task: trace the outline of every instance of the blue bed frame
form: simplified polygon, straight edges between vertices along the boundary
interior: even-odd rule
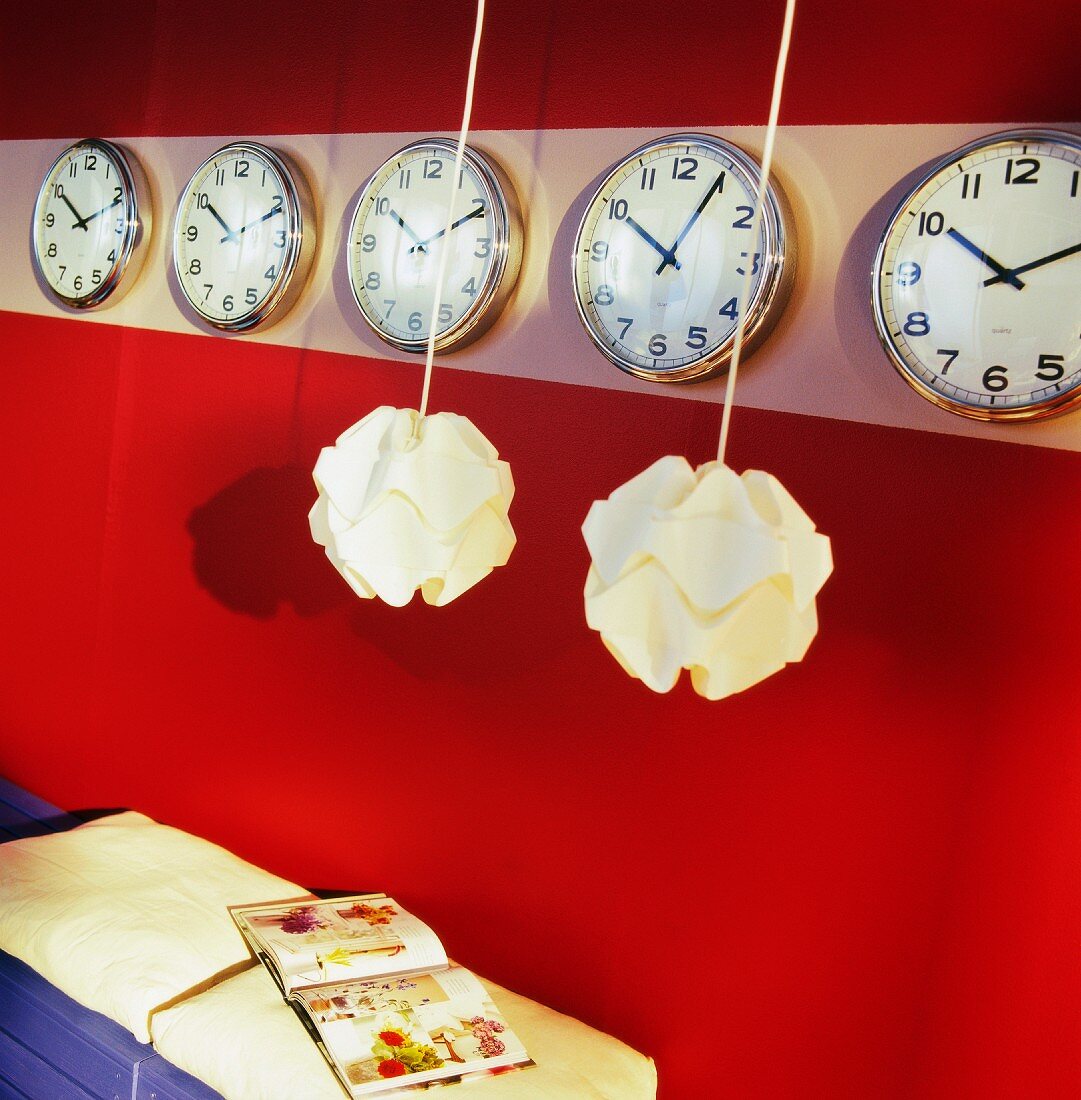
[[[75,1002],[19,960],[0,951],[0,1097],[30,1100],[221,1100],[220,1094],[156,1054],[151,1046],[141,1044],[116,1022]],[[0,777],[0,842],[64,831],[80,824],[79,820]]]

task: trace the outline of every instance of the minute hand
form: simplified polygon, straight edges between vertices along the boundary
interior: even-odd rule
[[[675,253],[679,245],[699,218],[712,197],[722,187],[725,173],[722,171],[711,185],[679,234],[654,274],[660,275],[667,265],[675,266]]]
[[[1037,268],[1047,265],[1074,254],[1081,252],[1081,242],[1079,244],[1063,249],[1026,264],[1008,270],[984,281],[983,285],[986,287],[1001,281],[1009,281],[1010,276],[1016,276]]]
[[[485,207],[481,206],[475,208],[469,213],[453,222],[449,228],[452,232],[469,220],[483,215],[485,211]],[[446,234],[447,230],[443,229],[436,233],[430,237],[418,242],[408,250],[411,253],[418,250],[423,251],[425,246],[442,237]]]

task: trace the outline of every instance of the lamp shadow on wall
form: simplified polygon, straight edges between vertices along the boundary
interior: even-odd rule
[[[228,609],[260,619],[271,619],[282,604],[289,604],[299,616],[315,616],[351,599],[348,591],[321,555],[314,552],[306,517],[315,496],[310,472],[298,465],[256,467],[193,511],[186,525],[193,542],[193,569],[199,584]]]

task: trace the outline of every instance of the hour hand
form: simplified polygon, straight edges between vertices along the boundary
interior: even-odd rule
[[[667,249],[636,221],[629,213],[625,219],[627,224],[662,257],[663,261],[658,273],[666,266],[670,265],[678,271],[681,267],[681,263],[676,259],[672,250]]]
[[[419,248],[420,251],[424,251],[423,245],[428,242],[422,242],[410,227],[403,220],[396,210],[390,208],[389,214],[415,243],[414,247]]]
[[[60,196],[63,201],[68,207],[76,219],[76,224],[71,228],[80,228],[88,232],[87,220],[82,217],[72,203],[67,197],[67,195],[62,193]]]
[[[232,238],[236,239],[234,231],[229,226],[219,214],[211,203],[207,203],[206,208],[217,221],[227,235],[226,239]]]
[[[952,227],[947,230],[947,236],[954,240],[996,273],[997,278],[990,282],[1004,281],[1021,291],[1025,284],[1018,279],[1016,274],[994,259],[954,228]]]

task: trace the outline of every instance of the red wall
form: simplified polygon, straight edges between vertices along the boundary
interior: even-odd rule
[[[821,632],[807,660],[736,698],[708,705],[684,685],[658,697],[624,675],[584,623],[580,596],[588,559],[578,529],[590,503],[666,452],[704,462],[716,447],[716,406],[454,371],[437,372],[433,404],[472,416],[513,465],[518,546],[509,564],[445,610],[356,601],[306,534],[317,450],[375,404],[415,404],[420,365],[0,312],[0,511],[7,521],[0,591],[0,770],[67,808],[127,805],[207,836],[308,885],[391,891],[437,926],[452,952],[483,973],[611,1031],[658,1059],[663,1096],[1055,1096],[1073,1094],[1081,1074],[1078,842],[1081,808],[1078,665],[1081,456],[1075,453],[746,409],[736,415],[728,461],[775,472],[833,541],[837,570],[819,598]],[[126,2],[101,21],[55,21],[55,7],[1,14],[0,137],[452,129],[456,123],[473,18],[468,3],[323,6],[217,5],[210,20],[190,6]],[[681,5],[582,5],[491,0],[474,123],[483,128],[763,123],[781,5]],[[1078,117],[1073,4],[986,4],[976,20],[957,0],[877,10],[847,2],[804,4],[797,18],[784,123],[1050,122]],[[101,58],[119,55],[125,75],[102,89]],[[0,216],[24,219],[29,211],[7,195]],[[289,90],[262,98],[276,72]]]

